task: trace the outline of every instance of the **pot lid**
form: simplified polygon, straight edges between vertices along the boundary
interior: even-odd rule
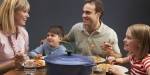
[[[48,63],[56,64],[63,65],[92,65],[93,63],[87,56],[83,56],[78,54],[73,54],[69,56],[67,55],[59,55],[55,56],[57,55],[53,56],[55,55],[50,55],[45,58],[45,61]]]

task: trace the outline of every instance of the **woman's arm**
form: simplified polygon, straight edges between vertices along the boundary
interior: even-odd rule
[[[5,72],[15,67],[15,61],[13,60],[9,60],[9,61],[1,63],[0,66],[0,72]]]

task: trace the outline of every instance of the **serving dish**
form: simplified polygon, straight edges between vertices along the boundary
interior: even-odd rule
[[[107,60],[99,56],[90,56],[90,57],[94,63],[98,64],[103,63]]]

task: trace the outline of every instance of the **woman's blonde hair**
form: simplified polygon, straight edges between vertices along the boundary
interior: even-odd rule
[[[16,33],[17,30],[15,29],[17,28],[14,22],[14,18],[15,14],[14,16],[15,12],[16,12],[20,10],[25,10],[23,9],[29,10],[30,8],[30,6],[27,0],[3,0],[3,1],[0,6],[0,30],[4,32],[5,33]]]
[[[150,26],[145,24],[135,24],[128,27],[128,28],[131,32],[132,37],[136,39],[137,40],[138,40],[139,46],[140,50],[139,48],[140,52],[139,50],[140,54],[138,58],[141,59],[142,59],[150,53]]]

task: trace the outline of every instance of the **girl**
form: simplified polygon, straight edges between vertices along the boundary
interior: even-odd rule
[[[119,63],[123,63],[130,62],[131,66],[130,73],[130,75],[150,75],[150,53],[149,55],[150,51],[150,27],[149,25],[141,24],[135,24],[130,26],[129,26],[126,33],[126,36],[123,41],[124,43],[124,49],[128,51],[129,53],[129,55],[127,57],[121,58],[116,59],[115,62]],[[120,69],[113,67],[112,68],[111,66],[110,71],[116,75],[124,75],[124,73],[120,73],[122,72],[118,70]]]

